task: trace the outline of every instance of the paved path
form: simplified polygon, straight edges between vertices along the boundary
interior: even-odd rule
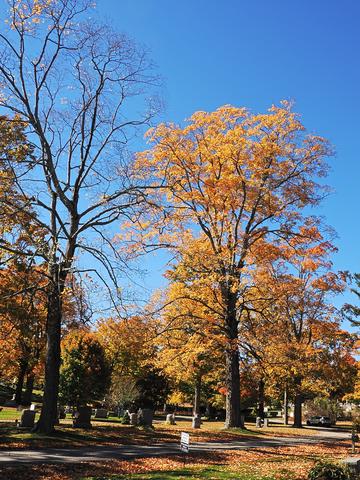
[[[104,461],[118,459],[130,459],[138,457],[144,457],[168,455],[179,453],[179,444],[171,443],[164,443],[150,446],[141,446],[137,445],[129,446],[106,447],[100,446],[93,446],[78,448],[56,448],[36,450],[0,450],[0,465],[22,464],[35,463],[74,463],[90,461]],[[347,432],[332,430],[320,430],[318,435],[313,436],[289,437],[278,437],[250,438],[244,437],[234,442],[198,442],[190,443],[190,451],[201,452],[235,450],[269,447],[286,446],[306,444],[316,444],[320,442],[349,439],[351,435]]]

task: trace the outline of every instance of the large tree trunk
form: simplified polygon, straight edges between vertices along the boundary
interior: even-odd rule
[[[226,402],[226,411],[225,428],[243,427],[241,416],[240,403],[240,383],[239,360],[239,354],[237,346],[236,348],[227,350],[226,355],[226,383],[227,387]]]
[[[23,397],[23,404],[25,405],[29,405],[32,403],[32,399],[34,384],[35,376],[33,372],[30,372],[27,374],[25,391]]]
[[[285,387],[284,394],[283,406],[284,410],[284,425],[288,425],[289,423],[289,407],[288,396],[288,392],[287,387]]]
[[[294,402],[294,421],[293,426],[296,428],[302,428],[302,409],[303,397],[301,393],[301,381],[300,379],[296,379],[296,386]]]
[[[257,413],[257,417],[260,417],[263,421],[265,417],[265,409],[264,411],[265,403],[265,396],[264,391],[265,387],[265,383],[263,379],[261,379],[258,384],[258,396]]]
[[[241,416],[240,379],[239,354],[238,343],[238,323],[236,311],[237,303],[237,296],[231,292],[231,288],[223,289],[223,299],[225,300],[227,307],[227,312],[226,323],[228,335],[228,346],[226,350],[226,386],[227,390],[226,399],[226,411],[225,428],[244,427]]]
[[[28,360],[22,359],[21,359],[19,363],[19,367],[16,386],[15,393],[15,397],[14,399],[17,405],[22,405],[23,400],[22,396],[22,392],[25,378],[29,363]]]
[[[196,378],[194,390],[194,397],[193,414],[194,416],[199,415],[200,417],[200,411],[201,391],[201,383],[202,379],[200,373]]]
[[[53,432],[57,419],[57,409],[59,382],[59,374],[61,357],[60,356],[61,326],[62,315],[61,298],[58,285],[55,283],[51,285],[48,297],[48,306],[46,332],[47,341],[45,365],[45,382],[42,408],[39,420],[35,428],[36,431],[47,434]]]

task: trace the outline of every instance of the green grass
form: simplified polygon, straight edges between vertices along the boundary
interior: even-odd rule
[[[9,422],[17,420],[20,420],[22,412],[13,407],[2,407],[2,409],[0,412],[0,421],[4,421]]]
[[[1,407],[2,409],[0,412],[0,422],[11,422],[16,420],[20,420],[21,416],[22,410],[18,410],[14,407]],[[92,418],[93,423],[94,422],[107,423],[116,423],[120,424],[120,419],[117,417],[109,417],[106,419],[98,419]],[[66,418],[66,419],[70,421],[72,420],[72,415],[67,413]],[[39,415],[38,413],[37,416]]]
[[[207,467],[203,468],[190,468],[162,471],[155,471],[150,473],[142,474],[111,475],[109,476],[83,477],[82,480],[152,480],[228,480],[232,479],[243,480],[272,480],[276,478],[271,475],[261,476],[250,474],[247,472],[232,472],[223,467]]]
[[[16,420],[20,421],[22,413],[22,410],[17,410],[16,408],[12,407],[1,407],[3,408],[0,412],[0,428],[2,428],[1,422],[14,423],[15,423]],[[35,418],[35,422],[38,418],[40,413],[37,413]]]
[[[157,441],[178,441],[178,435],[174,433],[134,427],[117,424],[93,422],[93,428],[88,430],[73,428],[71,422],[67,421],[58,426],[53,434],[49,435],[42,435],[33,433],[28,429],[20,429],[12,422],[6,422],[4,421],[0,423],[0,449],[6,446],[9,448],[40,448],[73,446],[78,447],[89,445],[104,445],[135,444],[144,445],[151,444]]]
[[[44,446],[49,442],[50,443],[63,442],[61,443],[72,445],[76,442],[80,442],[84,443],[92,441],[100,441],[104,439],[100,436],[96,436],[85,430],[79,430],[77,433],[72,430],[67,431],[60,430],[51,435],[48,435],[33,433],[28,430],[15,429],[11,426],[1,426],[0,433],[0,443],[19,442],[24,442],[29,443],[29,447],[39,442]]]

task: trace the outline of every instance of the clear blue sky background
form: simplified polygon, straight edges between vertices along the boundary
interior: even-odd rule
[[[336,156],[331,160],[332,170],[328,183],[336,190],[319,211],[337,231],[339,252],[334,259],[335,268],[360,272],[359,167],[360,122],[360,1],[356,0],[221,0],[98,0],[97,11],[108,17],[118,29],[126,32],[137,41],[148,46],[152,57],[164,79],[165,120],[181,122],[197,110],[212,110],[223,104],[246,106],[255,111],[263,111],[273,103],[277,103],[282,99],[293,99],[306,127],[310,130],[328,138],[336,149]],[[161,282],[159,270],[151,276],[153,285]],[[352,297],[346,295],[347,301]]]

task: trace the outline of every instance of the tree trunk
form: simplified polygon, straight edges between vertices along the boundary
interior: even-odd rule
[[[263,421],[265,417],[264,405],[265,407],[265,397],[264,393],[265,383],[263,379],[262,378],[259,382],[258,387],[258,396],[257,413],[257,417],[260,417]]]
[[[39,421],[37,423],[35,430],[41,433],[50,433],[54,431],[54,426],[57,420],[57,409],[59,382],[60,356],[61,324],[62,315],[61,302],[61,297],[56,283],[51,286],[48,296],[48,306],[46,332],[47,342],[46,348],[45,371],[45,382],[42,408]]]
[[[216,415],[216,411],[214,407],[209,403],[207,403],[206,406],[206,414],[205,412],[206,417],[210,420],[215,419]]]
[[[34,385],[35,376],[33,372],[31,372],[27,374],[26,384],[25,391],[23,397],[23,401],[24,405],[30,405],[32,402],[33,389]]]
[[[226,350],[226,386],[227,390],[226,399],[226,411],[225,428],[244,427],[241,416],[240,382],[239,354],[238,343],[238,324],[236,308],[237,308],[237,297],[231,290],[231,286],[226,288],[224,288],[222,294],[224,301],[227,306],[227,313],[225,321],[227,329],[228,341],[228,346]]]
[[[199,415],[200,417],[200,411],[201,391],[201,381],[202,379],[200,373],[196,378],[194,390],[194,397],[193,414],[194,416]]]
[[[287,387],[285,387],[284,394],[283,406],[284,410],[284,425],[288,425],[289,423],[289,411],[288,398],[288,394]]]
[[[302,401],[303,401],[301,393],[298,390],[295,395],[294,404],[294,421],[293,426],[296,428],[302,428]]]
[[[28,360],[21,359],[19,364],[19,368],[15,392],[15,397],[14,399],[17,405],[22,405],[23,398],[22,397],[22,392],[25,378],[28,367]]]
[[[226,411],[225,428],[239,427],[243,428],[243,425],[240,412],[240,383],[239,360],[239,354],[237,346],[236,349],[229,349],[226,353],[226,383],[227,387],[226,402]]]

